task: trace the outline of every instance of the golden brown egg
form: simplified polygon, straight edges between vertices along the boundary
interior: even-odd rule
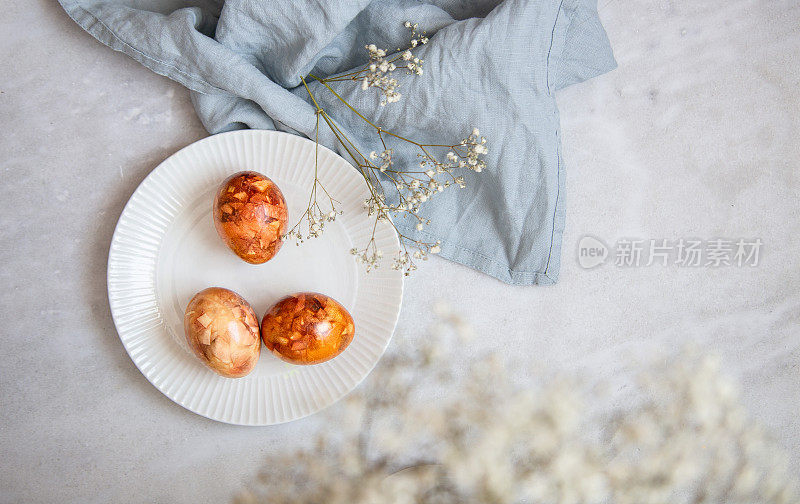
[[[353,318],[343,306],[331,297],[316,293],[301,293],[284,298],[272,307],[263,318],[261,326],[261,336],[267,348],[284,361],[296,364],[315,364],[327,361],[343,352],[353,339],[355,331]]]
[[[282,244],[281,238],[286,230],[288,215],[287,205],[281,191],[272,180],[256,172],[248,171],[234,174],[222,183],[216,195],[213,206],[213,219],[217,232],[233,252],[248,263],[259,264],[267,262],[277,253]]]
[[[222,376],[232,378],[243,377],[252,371],[260,356],[261,346],[258,321],[252,308],[243,298],[234,292],[224,288],[212,287],[199,292],[189,303],[185,311],[184,326],[186,340],[195,355],[208,367]]]

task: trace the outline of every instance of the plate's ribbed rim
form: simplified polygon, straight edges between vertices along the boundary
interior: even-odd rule
[[[176,403],[206,418],[237,425],[270,425],[302,418],[333,404],[359,384],[376,365],[392,337],[399,315],[404,285],[402,273],[388,269],[380,269],[367,274],[359,267],[356,301],[352,311],[357,327],[357,337],[345,353],[329,362],[314,366],[299,366],[290,375],[250,376],[238,380],[222,378],[196,362],[167,335],[158,303],[156,270],[161,241],[171,222],[169,216],[177,213],[186,202],[181,199],[181,163],[196,162],[217,148],[215,163],[224,165],[257,152],[275,157],[281,155],[300,160],[313,156],[316,147],[313,141],[288,133],[263,130],[241,130],[210,136],[183,148],[158,165],[140,184],[126,204],[117,223],[110,245],[107,268],[108,295],[111,314],[123,345],[137,367],[154,386]],[[372,225],[360,206],[369,193],[359,173],[342,158],[327,148],[319,146],[320,177],[331,191],[342,197],[345,211],[340,220],[355,243],[364,242]],[[375,238],[381,248],[391,250],[400,248],[398,236],[390,225],[378,227]],[[198,184],[219,183],[220,173],[185,173]],[[296,169],[287,175],[294,183],[312,175]]]

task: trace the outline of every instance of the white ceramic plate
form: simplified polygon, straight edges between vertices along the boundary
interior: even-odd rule
[[[319,178],[344,211],[321,237],[298,246],[287,242],[273,260],[261,265],[249,265],[232,253],[216,234],[211,217],[213,193],[228,175],[245,169],[264,173],[278,184],[288,202],[291,226],[305,209],[313,177],[315,142],[282,132],[247,130],[216,135],[194,143],[166,159],[140,184],[123,211],[112,239],[108,265],[109,302],[118,333],[131,358],[149,381],[173,401],[196,413],[218,421],[247,425],[268,425],[299,419],[330,405],[352,390],[372,369],[384,351],[394,331],[402,300],[403,274],[387,268],[366,273],[348,252],[351,247],[367,243],[374,224],[361,207],[368,194],[364,181],[352,166],[327,148],[319,147]],[[190,352],[183,335],[183,313],[193,294],[211,285],[232,289],[250,302],[260,319],[269,307],[285,295],[301,291],[317,291],[340,301],[355,318],[356,338],[340,356],[315,366],[296,366],[282,362],[263,348],[257,367],[246,378],[226,379],[205,368]],[[398,237],[390,224],[383,223],[376,230],[377,245],[386,252],[398,249]]]

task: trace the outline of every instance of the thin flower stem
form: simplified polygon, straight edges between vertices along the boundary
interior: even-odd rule
[[[365,117],[353,107],[342,97],[323,79],[321,79],[313,74],[308,75],[321,83],[338,99],[360,118],[377,130],[379,134],[384,133],[417,146],[423,151],[426,157],[432,161],[436,160],[425,147],[453,147],[448,145],[426,144],[422,144],[409,139],[402,136],[383,129],[382,127],[378,126]]]
[[[368,163],[368,167],[374,170],[378,168],[371,164],[367,159],[347,137],[340,130],[323,110],[322,114],[327,123],[332,130],[334,130],[334,134],[341,143],[344,143],[342,139],[343,138],[351,145],[366,163]],[[364,173],[362,166],[349,150],[345,147],[348,151],[348,154],[356,161],[359,170],[368,182],[369,189],[373,198],[377,198],[377,195],[374,190],[372,180],[368,173]],[[411,214],[416,218],[418,222],[424,221],[421,217],[415,214]],[[380,188],[380,182],[377,178],[377,173],[375,176],[375,183]],[[384,211],[380,211],[383,215],[388,216],[388,212]],[[400,193],[401,201],[405,201],[404,196]],[[402,174],[402,172],[393,170],[394,173]],[[390,177],[396,184],[397,180],[390,176]],[[393,227],[400,233],[400,230],[399,232],[392,222]],[[376,220],[376,227],[377,225],[377,218]]]
[[[400,238],[400,249],[395,257],[392,268],[401,270],[406,275],[416,269],[415,261],[440,252],[440,242],[426,243],[401,232],[392,218],[407,214],[413,216],[418,231],[431,222],[419,214],[421,205],[439,192],[452,185],[464,186],[464,176],[454,176],[454,169],[467,168],[478,171],[485,167],[485,162],[477,157],[486,153],[485,139],[478,137],[477,128],[459,144],[424,144],[383,129],[357,110],[332,88],[330,82],[356,82],[363,77],[362,87],[372,87],[381,91],[381,105],[397,101],[401,96],[396,90],[398,86],[397,80],[388,76],[392,71],[405,68],[411,74],[422,75],[422,61],[410,54],[410,49],[387,59],[384,51],[371,44],[367,48],[370,53],[370,64],[366,67],[333,77],[321,78],[311,74],[307,76],[317,81],[353,113],[376,131],[383,150],[378,156],[374,151],[367,156],[322,107],[304,76],[300,78],[315,108],[315,175],[306,212],[299,223],[287,234],[296,237],[299,245],[305,238],[320,236],[326,222],[334,221],[337,202],[319,180],[319,144],[321,119],[327,124],[341,148],[348,155],[366,183],[369,197],[363,201],[368,214],[375,217],[371,236],[365,247],[351,249],[357,260],[366,264],[367,271],[378,266],[378,261],[382,256],[375,239],[379,220],[387,220]],[[387,141],[390,137],[418,147],[419,169],[404,171],[393,168],[393,150]],[[439,161],[429,149],[448,148],[447,160]],[[331,206],[331,213],[323,212],[318,197],[323,191]],[[427,38],[415,39],[417,25],[404,24],[412,29],[412,49],[419,42],[426,44]],[[390,182],[397,191],[397,196],[387,203],[386,188]],[[295,229],[306,219],[310,228],[307,237]],[[395,65],[401,59],[407,61],[407,65]],[[442,173],[448,180],[438,178]],[[409,251],[410,244],[415,250]]]
[[[304,86],[312,100],[317,109],[317,113],[318,113],[323,110],[322,109],[317,102],[313,94],[310,90],[304,78],[301,76],[300,78],[303,83]]]
[[[369,183],[371,186],[372,181],[368,175],[360,168],[363,166],[349,148],[352,147],[364,161],[368,163],[367,159],[349,139],[343,133],[328,115],[323,112],[322,114],[324,119],[328,125],[333,131],[337,139],[345,148],[350,156],[357,165],[359,170]],[[376,183],[379,183],[376,178]],[[348,143],[350,147],[347,146]]]

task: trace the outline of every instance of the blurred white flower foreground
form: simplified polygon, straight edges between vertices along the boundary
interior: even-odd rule
[[[742,504],[799,502],[795,483],[788,474],[786,456],[750,418],[740,405],[734,385],[721,376],[715,359],[685,356],[660,369],[649,369],[638,385],[646,400],[597,425],[584,406],[582,388],[562,381],[531,392],[512,386],[499,360],[490,356],[471,365],[466,373],[454,370],[468,328],[457,316],[447,312],[424,348],[403,349],[408,343],[395,339],[395,350],[346,402],[326,412],[333,435],[319,441],[316,449],[267,460],[256,484],[236,498],[236,504],[350,504],[551,503],[688,504],[711,503]],[[422,384],[441,391],[434,397],[418,395]]]

